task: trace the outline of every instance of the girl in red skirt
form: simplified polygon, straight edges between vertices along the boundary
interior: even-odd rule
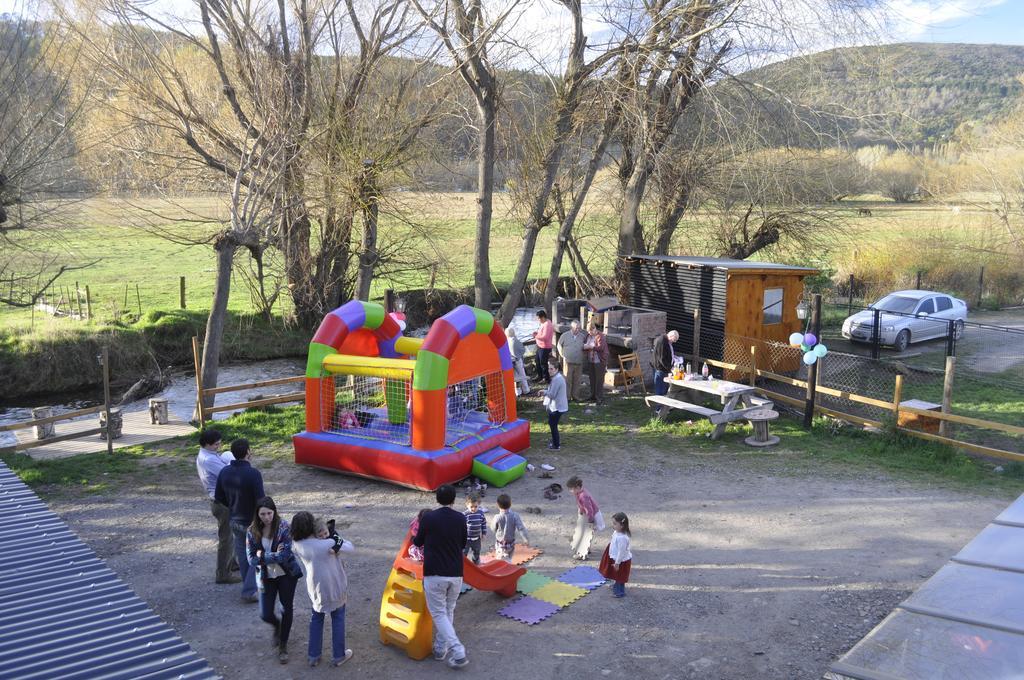
[[[625,584],[629,578],[632,555],[630,551],[631,535],[628,518],[625,513],[620,512],[613,515],[613,532],[611,541],[604,552],[599,565],[599,571],[605,577],[614,581],[612,589],[614,596],[620,598],[625,596]]]

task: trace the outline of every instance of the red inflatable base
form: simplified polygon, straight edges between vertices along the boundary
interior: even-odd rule
[[[430,452],[415,451],[410,447],[338,434],[302,432],[293,436],[296,463],[390,482],[422,490],[434,490],[443,484],[455,482],[471,475],[473,458],[481,453],[499,446],[516,453],[529,447],[529,422],[519,419],[495,429],[482,438],[468,440],[457,447]]]

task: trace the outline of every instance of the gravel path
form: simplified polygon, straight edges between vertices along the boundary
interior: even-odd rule
[[[570,473],[580,473],[605,512],[628,511],[634,531],[633,581],[624,600],[615,600],[605,586],[534,627],[497,616],[502,600],[492,593],[470,592],[461,598],[455,621],[472,663],[461,675],[476,678],[820,678],[827,667],[993,518],[1011,499],[1004,496],[977,495],[833,467],[809,472],[782,449],[766,455],[699,454],[675,455],[640,447],[631,451],[572,452],[541,458],[558,466],[555,480],[563,484]],[[169,623],[227,678],[316,678],[334,676],[389,678],[442,678],[453,672],[432,661],[413,662],[396,649],[379,644],[377,622],[381,594],[398,544],[416,509],[432,506],[432,495],[278,462],[263,468],[267,486],[286,517],[303,508],[335,518],[359,551],[349,564],[348,644],[356,657],[344,669],[308,668],[304,664],[309,602],[300,585],[288,665],[280,666],[269,648],[269,628],[257,619],[256,605],[240,603],[238,587],[212,584],[215,524],[201,496],[192,466],[179,460],[160,473],[164,481],[104,495],[52,501],[51,506]],[[541,490],[549,481],[533,474],[509,488],[536,544],[546,550],[530,567],[553,577],[571,566],[567,545],[575,510],[570,494],[555,502],[542,499]],[[525,513],[527,505],[542,508],[540,515]],[[484,503],[493,508],[495,492],[489,491]],[[595,545],[602,551],[608,532]]]

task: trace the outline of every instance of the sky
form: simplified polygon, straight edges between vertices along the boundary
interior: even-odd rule
[[[1018,45],[1024,44],[1024,0],[890,0],[894,11],[895,33],[905,41],[972,43],[1013,44]]]
[[[892,10],[889,42],[907,41],[1010,44],[1024,45],[1024,0],[887,0]],[[188,0],[152,0],[151,6],[172,8],[192,5]],[[11,11],[24,5],[27,0],[0,0],[0,13]],[[529,12],[524,18],[528,21],[532,18]]]

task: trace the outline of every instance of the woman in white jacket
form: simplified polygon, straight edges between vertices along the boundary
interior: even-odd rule
[[[555,360],[549,362],[549,370],[551,377],[550,383],[545,393],[543,402],[548,412],[548,421],[551,437],[548,448],[554,450],[560,450],[560,438],[558,430],[558,424],[562,414],[568,412],[568,403],[567,386],[565,378],[561,371],[560,361]]]
[[[352,657],[353,651],[345,647],[345,607],[347,600],[347,577],[343,564],[343,555],[354,551],[353,544],[343,539],[333,530],[307,512],[298,512],[291,522],[292,551],[300,560],[305,574],[308,593],[312,606],[308,651],[309,663],[311,667],[318,665],[322,655],[324,620],[326,615],[330,614],[332,639],[332,665],[337,667]]]

